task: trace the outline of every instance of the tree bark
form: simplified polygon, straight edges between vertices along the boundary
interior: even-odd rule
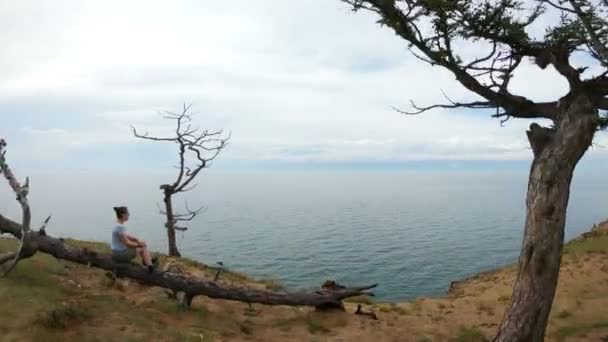
[[[598,112],[585,95],[579,95],[564,105],[560,119],[554,129],[543,128],[536,124],[531,125],[528,135],[534,154],[534,158],[530,171],[526,204],[526,217],[524,234],[520,257],[518,274],[509,308],[507,310],[494,341],[524,342],[543,341],[554,297],[558,279],[563,245],[565,220],[571,182],[576,165],[591,144],[598,122]]]
[[[170,186],[164,185],[160,188],[164,190],[164,199],[166,219],[167,220],[165,225],[167,230],[168,242],[168,255],[174,257],[180,257],[181,255],[178,250],[176,242],[175,221],[173,210],[172,201],[172,197],[173,193]]]
[[[325,289],[314,290],[307,292],[283,292],[253,289],[242,286],[233,286],[199,278],[195,278],[164,272],[149,272],[148,269],[138,264],[131,263],[125,264],[117,264],[112,261],[111,255],[79,248],[66,244],[62,239],[58,239],[37,231],[29,231],[26,237],[24,250],[29,252],[23,258],[34,255],[36,251],[46,253],[60,259],[91,266],[110,271],[115,271],[117,276],[131,278],[147,284],[161,287],[184,293],[184,302],[188,307],[195,296],[202,295],[207,297],[270,305],[307,306],[312,306],[320,309],[343,308],[342,300],[349,297],[368,294],[367,290],[375,287],[377,285],[349,288]],[[11,234],[17,238],[21,236],[21,225],[0,215],[0,233],[6,233]]]

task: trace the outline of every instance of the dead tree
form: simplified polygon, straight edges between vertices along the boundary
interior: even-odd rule
[[[31,219],[31,210],[27,197],[29,190],[29,178],[26,178],[25,184],[21,185],[10,168],[6,160],[6,143],[4,139],[0,139],[0,172],[8,182],[10,187],[14,191],[16,198],[22,209],[22,222],[20,228],[19,234],[14,236],[20,239],[17,251],[4,253],[0,254],[0,266],[10,261],[10,265],[3,271],[2,276],[6,276],[16,265],[20,259],[28,257],[34,254],[35,250],[29,242],[29,238]],[[45,228],[50,219],[50,215],[39,230],[41,234],[45,234]]]
[[[180,256],[176,241],[176,231],[186,231],[188,227],[178,226],[179,222],[191,221],[198,215],[205,210],[205,206],[191,211],[186,202],[185,213],[176,213],[173,204],[173,196],[179,193],[190,191],[197,185],[192,183],[202,170],[210,166],[210,162],[215,159],[226,146],[230,136],[224,136],[223,131],[214,131],[202,130],[192,126],[192,115],[189,111],[191,106],[184,104],[181,114],[167,111],[161,113],[162,117],[176,122],[175,135],[170,137],[152,137],[149,133],[141,134],[132,126],[132,130],[135,137],[148,140],[175,143],[178,148],[179,163],[176,167],[178,171],[175,181],[169,184],[163,184],[159,187],[163,192],[164,209],[159,212],[166,217],[165,226],[167,230],[168,244],[168,255],[173,256]]]
[[[414,110],[401,112],[407,114],[418,114],[434,108],[458,108],[491,109],[495,111],[492,116],[501,120],[501,125],[511,118],[545,119],[553,123],[547,128],[534,122],[526,133],[532,149],[533,159],[530,171],[526,204],[526,219],[518,273],[511,301],[494,341],[542,341],[544,336],[556,289],[563,245],[565,220],[571,182],[576,165],[591,145],[596,131],[606,127],[608,120],[604,111],[608,109],[608,21],[606,17],[608,0],[556,0],[340,0],[352,6],[354,11],[363,10],[375,13],[379,18],[379,23],[392,29],[406,43],[413,55],[422,62],[448,69],[460,84],[479,99],[471,101],[454,101],[446,97],[446,103],[420,107],[412,103]],[[563,97],[547,102],[533,101],[521,94],[514,94],[510,82],[521,66],[531,62],[541,69],[551,66],[567,81],[570,90]],[[543,23],[552,23],[545,28],[544,37],[538,38],[530,33],[532,23],[537,27]],[[586,59],[579,60],[584,66],[574,66],[571,57],[574,52],[586,55]]]
[[[21,260],[34,256],[38,252],[49,254],[56,258],[113,272],[119,277],[131,278],[145,284],[166,288],[176,293],[183,293],[182,297],[184,306],[189,307],[196,296],[206,296],[210,298],[233,300],[248,303],[257,303],[269,305],[310,306],[320,309],[343,309],[342,300],[349,297],[364,295],[373,295],[369,290],[377,286],[373,285],[347,288],[342,286],[330,288],[322,287],[316,290],[297,292],[283,292],[251,288],[244,286],[230,285],[207,279],[190,277],[183,275],[153,270],[151,273],[147,267],[134,263],[118,264],[113,261],[111,255],[73,246],[64,240],[47,235],[45,229],[46,223],[38,230],[28,229],[31,213],[27,198],[27,185],[21,186],[12,173],[5,160],[5,142],[0,139],[0,170],[8,180],[10,186],[15,193],[23,211],[21,224],[0,215],[0,234],[9,234],[20,241],[18,252],[0,253],[0,267],[10,262],[8,270],[4,272],[5,276]]]

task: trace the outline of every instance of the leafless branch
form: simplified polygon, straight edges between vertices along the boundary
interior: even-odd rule
[[[562,6],[550,0],[542,0],[541,3],[545,3],[558,10],[570,13],[575,13],[575,11],[573,9]]]
[[[415,110],[413,111],[407,111],[401,110],[395,107],[392,107],[394,110],[402,114],[409,115],[417,115],[430,110],[438,108],[447,108],[451,109],[458,108],[492,108],[496,106],[487,101],[475,101],[466,103],[456,102],[450,99],[442,90],[443,97],[450,103],[448,104],[437,104],[429,106],[423,107],[418,106],[412,101],[410,101],[412,106]]]
[[[16,195],[16,199],[22,208],[22,229],[20,239],[20,243],[17,251],[14,255],[11,265],[3,272],[2,277],[6,276],[15,266],[18,262],[22,253],[26,236],[30,229],[31,219],[31,210],[27,197],[29,190],[29,178],[26,178],[25,184],[22,186],[16,178],[7,163],[6,158],[6,149],[7,144],[4,139],[0,139],[0,171],[7,180],[9,185]]]
[[[156,141],[167,141],[176,143],[178,146],[178,158],[179,162],[177,166],[178,172],[177,176],[170,188],[173,193],[183,192],[191,190],[188,186],[199,173],[203,169],[208,167],[209,162],[216,158],[226,145],[231,136],[223,137],[223,130],[211,132],[207,130],[201,130],[192,126],[192,113],[190,113],[191,104],[184,104],[180,113],[165,111],[161,113],[162,117],[176,121],[175,133],[175,137],[162,137],[162,138],[151,136],[147,133],[141,134],[132,126],[134,136],[138,138]],[[195,161],[195,165],[188,165],[191,159]]]
[[[17,252],[10,252],[6,253],[0,254],[0,265],[1,265],[7,262],[15,259],[18,254]]]
[[[44,221],[40,229],[39,230],[40,233],[44,235],[46,234],[46,227],[51,219],[51,215],[49,215]]]
[[[195,217],[204,212],[207,210],[207,206],[201,206],[200,208],[193,210],[190,209],[187,202],[185,204],[186,213],[178,214],[173,214],[175,222],[176,221],[181,221],[183,222],[188,221],[192,221]]]
[[[138,132],[134,126],[131,126],[132,131],[134,136],[138,138],[143,139],[157,141],[168,141],[175,142],[176,140],[176,138],[165,138],[153,137],[149,136],[149,132],[146,132],[142,134]]]

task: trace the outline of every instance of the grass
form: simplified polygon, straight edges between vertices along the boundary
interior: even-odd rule
[[[255,281],[264,285],[266,289],[274,291],[280,291],[285,289],[284,285],[278,280],[276,279],[259,279]]]
[[[489,340],[485,336],[479,329],[472,327],[461,327],[458,332],[456,337],[450,341],[457,342],[488,342]]]
[[[569,337],[571,337],[583,334],[595,329],[608,329],[608,320],[603,320],[590,323],[577,323],[559,328],[552,336],[559,342],[565,341]]]
[[[608,253],[608,235],[599,235],[601,236],[596,236],[592,239],[576,239],[572,241],[565,245],[564,250],[564,254],[574,254],[579,255],[589,253]]]
[[[488,304],[484,302],[481,302],[477,304],[477,307],[478,311],[491,316],[494,315],[494,308]]]
[[[85,309],[79,305],[74,303],[65,303],[58,307],[50,309],[40,314],[35,322],[49,329],[64,329],[78,324],[91,317],[90,313]]]
[[[393,311],[394,310],[390,307],[386,306],[381,306],[379,309],[380,312],[385,313],[389,313]]]
[[[510,301],[511,297],[511,295],[502,295],[498,297],[498,301],[502,303],[506,303]]]
[[[360,304],[373,305],[374,303],[371,297],[366,295],[359,295],[361,296],[356,296],[345,299],[344,302],[351,303]]]
[[[310,318],[307,321],[307,327],[308,331],[312,334],[323,333],[327,333],[331,332],[331,329],[324,325],[322,321],[318,319]]]
[[[109,287],[105,271],[59,260],[39,252],[34,257],[21,261],[8,277],[0,280],[0,311],[4,314],[0,324],[0,341],[38,340],[43,341],[65,341],[65,334],[69,332],[70,340],[89,341],[123,340],[130,341],[172,340],[179,341],[212,341],[216,335],[244,334],[248,331],[253,331],[253,326],[247,323],[239,324],[239,318],[225,309],[208,315],[208,311],[197,299],[192,310],[183,311],[176,301],[167,299],[161,289],[142,286],[132,282],[124,281],[127,286],[121,291],[115,286]],[[65,239],[67,244],[98,252],[106,252],[110,249],[106,244]],[[14,239],[0,239],[0,253],[16,247]],[[205,268],[203,264],[197,263],[196,267]],[[234,278],[242,278],[235,274]]]
[[[413,336],[418,342],[441,341],[470,342],[484,341],[495,332],[495,324],[499,322],[515,273],[511,267],[474,277],[458,286],[463,296],[437,299],[420,299],[405,304],[373,303],[372,298],[362,296],[349,299],[351,303],[368,304],[382,313],[379,322],[352,314],[356,305],[347,306],[348,313],[321,313],[302,308],[271,307],[255,304],[256,315],[246,315],[247,304],[197,297],[191,310],[182,310],[176,301],[168,299],[161,289],[141,286],[133,282],[109,286],[104,271],[73,264],[40,253],[32,258],[22,261],[8,277],[0,280],[0,310],[4,316],[0,323],[0,341],[34,340],[63,342],[67,340],[90,341],[185,341],[244,340],[272,342],[288,340],[321,341],[331,336],[343,340],[391,340],[391,336]],[[546,341],[564,341],[571,337],[608,335],[608,320],[608,275],[601,268],[608,268],[603,253],[608,253],[608,235],[598,232],[568,243],[564,250],[564,271],[560,276],[560,286]],[[244,274],[223,269],[221,279],[237,286],[247,284],[279,291],[282,287],[278,281],[271,279],[256,281]],[[218,269],[184,258],[176,260],[188,271],[196,271],[197,276],[213,276]],[[67,239],[66,243],[98,252],[108,252],[107,244]],[[0,238],[0,253],[15,248],[15,240]],[[171,259],[163,256],[160,264]]]
[[[391,309],[393,309],[393,311],[402,316],[410,315],[411,313],[409,310],[401,306],[395,306]]]
[[[414,311],[418,312],[422,310],[422,299],[416,299],[411,305],[411,309]]]
[[[572,316],[572,313],[566,310],[563,310],[556,314],[556,317],[559,319],[564,319],[568,318]]]

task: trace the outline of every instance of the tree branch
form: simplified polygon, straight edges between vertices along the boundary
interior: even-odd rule
[[[17,257],[18,253],[14,252],[10,252],[6,253],[0,254],[0,265],[1,265],[9,261],[13,260]]]
[[[561,11],[567,12],[570,13],[575,13],[575,11],[569,8],[564,7],[557,4],[550,0],[541,0],[541,2],[549,4],[552,7]]]
[[[178,214],[174,214],[173,216],[175,221],[179,221],[183,222],[192,221],[195,217],[204,212],[207,210],[207,206],[201,206],[200,208],[193,210],[189,209],[187,202],[185,204],[186,212],[188,213]]]
[[[591,39],[591,42],[596,54],[600,57],[600,61],[604,66],[608,66],[608,48],[601,41],[596,33],[596,30],[594,29],[587,13],[584,12],[579,4],[574,0],[569,0],[569,2],[573,8],[577,16],[580,20],[587,33]]]
[[[173,142],[178,145],[178,155],[179,165],[177,166],[178,172],[176,179],[169,188],[171,193],[185,192],[191,190],[188,186],[199,173],[203,169],[208,167],[209,162],[216,158],[226,145],[230,137],[222,138],[223,131],[210,132],[206,130],[202,131],[188,123],[192,121],[191,105],[184,104],[181,113],[177,113],[166,111],[160,114],[164,118],[176,121],[175,131],[175,137],[167,138],[150,137],[149,133],[141,134],[132,126],[134,137],[155,141],[164,141]],[[189,166],[188,159],[189,155],[197,160],[197,165],[194,167]]]
[[[402,114],[411,115],[415,115],[420,114],[427,111],[438,108],[446,108],[450,109],[459,108],[471,108],[475,109],[484,108],[491,108],[496,107],[491,102],[485,101],[476,101],[465,103],[456,102],[452,100],[442,91],[443,96],[450,104],[437,104],[425,107],[420,107],[416,105],[412,100],[410,102],[415,111],[404,111],[397,108],[393,107],[394,110]]]
[[[555,120],[558,115],[556,102],[546,103],[536,103],[522,96],[514,95],[508,92],[505,86],[499,91],[494,91],[491,87],[485,86],[467,71],[464,66],[459,64],[449,47],[432,47],[427,44],[427,40],[421,40],[415,32],[418,32],[417,25],[413,18],[404,14],[395,1],[375,0],[341,0],[351,5],[356,10],[374,8],[376,13],[380,14],[381,18],[380,23],[390,27],[401,37],[426,55],[427,62],[444,67],[452,72],[463,86],[482,97],[492,104],[492,107],[501,107],[513,117],[524,118],[545,118]],[[494,34],[489,31],[473,32],[469,36],[476,34],[481,38],[485,38],[493,42],[504,44],[511,43],[504,37]],[[411,2],[413,6],[418,6],[428,13],[436,13],[434,8],[426,8],[420,3]],[[517,53],[528,53],[527,49],[532,47],[528,45],[522,45],[517,49]],[[464,24],[469,20],[465,13],[461,13],[461,19]],[[495,9],[493,16],[498,15],[502,9]],[[446,6],[457,6],[456,4],[450,5],[446,2],[440,2]],[[443,106],[438,106],[449,109],[451,105]],[[488,19],[486,24],[491,24],[492,20]],[[538,52],[533,49],[529,52]],[[369,6],[363,6],[364,2]],[[469,28],[473,30],[478,28]]]
[[[6,149],[7,144],[4,139],[0,139],[0,171],[9,183],[9,185],[16,195],[16,199],[22,208],[22,218],[21,231],[19,235],[20,243],[17,251],[10,266],[3,272],[2,277],[6,276],[13,269],[20,259],[22,255],[26,237],[30,229],[31,219],[31,211],[27,195],[29,191],[29,178],[26,178],[26,183],[22,186],[17,180],[9,166],[6,160]]]

